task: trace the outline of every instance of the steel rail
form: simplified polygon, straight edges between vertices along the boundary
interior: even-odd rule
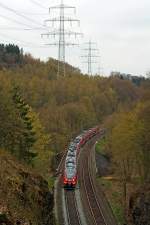
[[[83,167],[82,171],[82,175],[83,183],[86,195],[90,210],[91,214],[93,219],[94,225],[108,225],[103,214],[99,201],[97,197],[96,192],[95,190],[93,181],[91,171],[91,157],[88,157],[87,155],[87,161],[85,158],[85,165]]]
[[[67,213],[68,223],[70,225],[82,225],[78,209],[77,204],[75,197],[75,192],[73,191],[66,191],[65,196],[66,209]]]

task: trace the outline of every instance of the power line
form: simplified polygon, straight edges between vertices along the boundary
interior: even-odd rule
[[[48,9],[40,3],[34,0],[28,0],[37,6],[43,8],[44,9]]]
[[[14,23],[28,27],[32,29],[33,27],[29,25],[18,21],[10,18],[6,16],[2,15],[0,15],[0,17],[10,21]]]
[[[75,7],[64,5],[63,0],[61,0],[61,1],[60,5],[54,6],[49,8],[49,12],[50,14],[52,10],[59,10],[60,13],[59,16],[51,19],[45,20],[45,23],[49,22],[53,24],[54,25],[55,23],[59,23],[59,29],[55,29],[51,32],[46,33],[41,35],[42,37],[45,36],[49,37],[52,36],[55,38],[56,37],[58,37],[58,41],[57,41],[54,43],[49,44],[47,45],[54,46],[58,46],[58,71],[57,75],[60,76],[61,73],[64,77],[65,75],[65,54],[66,46],[72,46],[77,45],[74,43],[66,42],[66,36],[73,36],[77,37],[77,36],[82,34],[80,33],[66,30],[65,26],[66,22],[70,22],[70,25],[75,22],[79,23],[80,21],[71,17],[66,17],[65,10],[66,9],[76,9]]]
[[[22,31],[20,30],[27,31],[39,30],[43,30],[41,29],[45,30],[46,29],[38,27],[29,28],[25,28],[13,27],[0,27],[0,30],[9,30]]]
[[[21,40],[18,39],[14,37],[1,33],[0,32],[0,36],[10,39],[11,41],[14,40],[12,41],[23,43],[22,45],[21,43],[22,47],[37,48],[46,48],[48,47],[41,45],[36,44],[38,45],[35,44],[37,43],[28,42]],[[5,42],[11,43],[10,42],[10,41],[5,40]],[[26,45],[23,45],[24,44]]]
[[[19,44],[16,44],[21,47],[28,48],[35,48],[36,49],[41,48],[39,49],[47,48],[47,47],[42,45],[40,46],[33,46],[34,43],[32,43],[32,46],[31,46],[27,44],[21,44],[23,43]],[[4,43],[6,43],[10,44],[10,41],[6,40],[3,40]],[[1,33],[0,36],[3,36]],[[21,42],[20,40],[19,42]],[[20,45],[21,45],[22,46],[20,46]]]
[[[5,37],[12,40],[13,39],[15,41],[25,43],[25,44],[33,46],[34,45],[35,47],[35,43],[29,42],[28,42],[14,38],[15,37],[9,37],[11,36],[1,33],[0,32],[0,36]]]
[[[47,16],[46,15],[48,16],[48,13],[38,13],[24,12],[22,11],[21,13],[25,15],[38,16],[45,16],[43,15]]]
[[[23,15],[19,12],[7,6],[2,3],[0,3],[0,6],[5,9],[12,12],[18,16],[19,16],[31,22],[39,25],[40,24],[36,21],[24,15]],[[41,25],[42,27],[44,26],[42,25]]]

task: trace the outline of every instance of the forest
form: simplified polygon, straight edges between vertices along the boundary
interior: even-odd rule
[[[130,79],[124,79],[121,77],[113,74],[109,77],[93,76],[83,75],[78,69],[66,64],[66,76],[57,79],[57,60],[49,59],[46,63],[34,58],[30,55],[24,55],[22,51],[17,46],[11,45],[5,46],[1,44],[0,69],[0,149],[10,153],[19,161],[25,163],[47,178],[54,172],[62,155],[71,139],[84,130],[99,125],[106,128],[106,137],[107,143],[105,147],[106,152],[112,161],[113,167],[113,171],[123,184],[124,190],[124,198],[126,198],[127,187],[127,181],[138,181],[139,187],[150,181],[150,101],[150,79],[134,78],[139,82],[134,82]]]
[[[107,133],[104,148],[106,155],[111,159],[113,175],[112,176],[115,181],[112,183],[121,188],[117,198],[121,200],[121,204],[123,207],[124,212],[124,216],[126,219],[134,224],[148,224],[149,219],[148,214],[149,197],[150,169],[150,81],[146,80],[138,89],[138,92],[140,95],[137,101],[136,101],[128,108],[122,108],[111,116],[106,119],[105,123],[105,127],[107,127]]]

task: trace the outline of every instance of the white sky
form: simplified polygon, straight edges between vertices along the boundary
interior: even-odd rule
[[[86,72],[86,66],[82,64],[83,59],[79,56],[85,54],[80,50],[85,47],[82,43],[86,42],[90,39],[95,42],[100,50],[100,56],[99,65],[93,65],[93,72],[98,72],[98,66],[102,67],[105,74],[107,75],[112,71],[117,71],[139,75],[145,75],[146,71],[150,69],[150,27],[150,0],[70,0],[64,0],[66,5],[76,6],[77,10],[77,14],[76,17],[81,20],[81,29],[74,25],[71,29],[77,31],[81,30],[84,34],[84,37],[76,41],[81,43],[80,48],[68,48],[66,51],[66,61]],[[15,30],[11,28],[27,28],[24,24],[33,27],[39,27],[43,25],[45,19],[49,19],[48,8],[51,6],[56,5],[61,1],[59,0],[6,0],[0,0],[0,43],[13,43],[17,44],[21,47],[23,47],[25,52],[29,52],[34,56],[45,60],[49,57],[57,58],[57,54],[58,52],[57,47],[46,46],[43,44],[55,42],[56,40],[52,38],[47,41],[47,38],[41,39],[40,34],[46,32],[43,30],[34,30],[30,31],[22,30]],[[33,22],[21,17],[10,11],[3,8],[4,5],[19,12],[25,16],[35,21]],[[33,3],[34,1],[38,2],[45,7],[41,7]],[[3,17],[6,17],[14,21],[4,19]],[[70,41],[73,42],[77,40],[71,38]],[[14,20],[22,24],[23,25],[15,23]],[[32,15],[40,13],[43,15]]]

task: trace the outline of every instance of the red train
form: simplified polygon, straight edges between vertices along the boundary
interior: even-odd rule
[[[65,160],[65,164],[63,176],[63,184],[64,188],[70,189],[74,189],[76,187],[77,181],[77,158],[79,153],[82,146],[93,137],[99,133],[103,132],[102,128],[101,130],[98,126],[93,128],[92,128],[86,131],[85,131],[74,139],[70,144],[67,151],[67,155]]]

